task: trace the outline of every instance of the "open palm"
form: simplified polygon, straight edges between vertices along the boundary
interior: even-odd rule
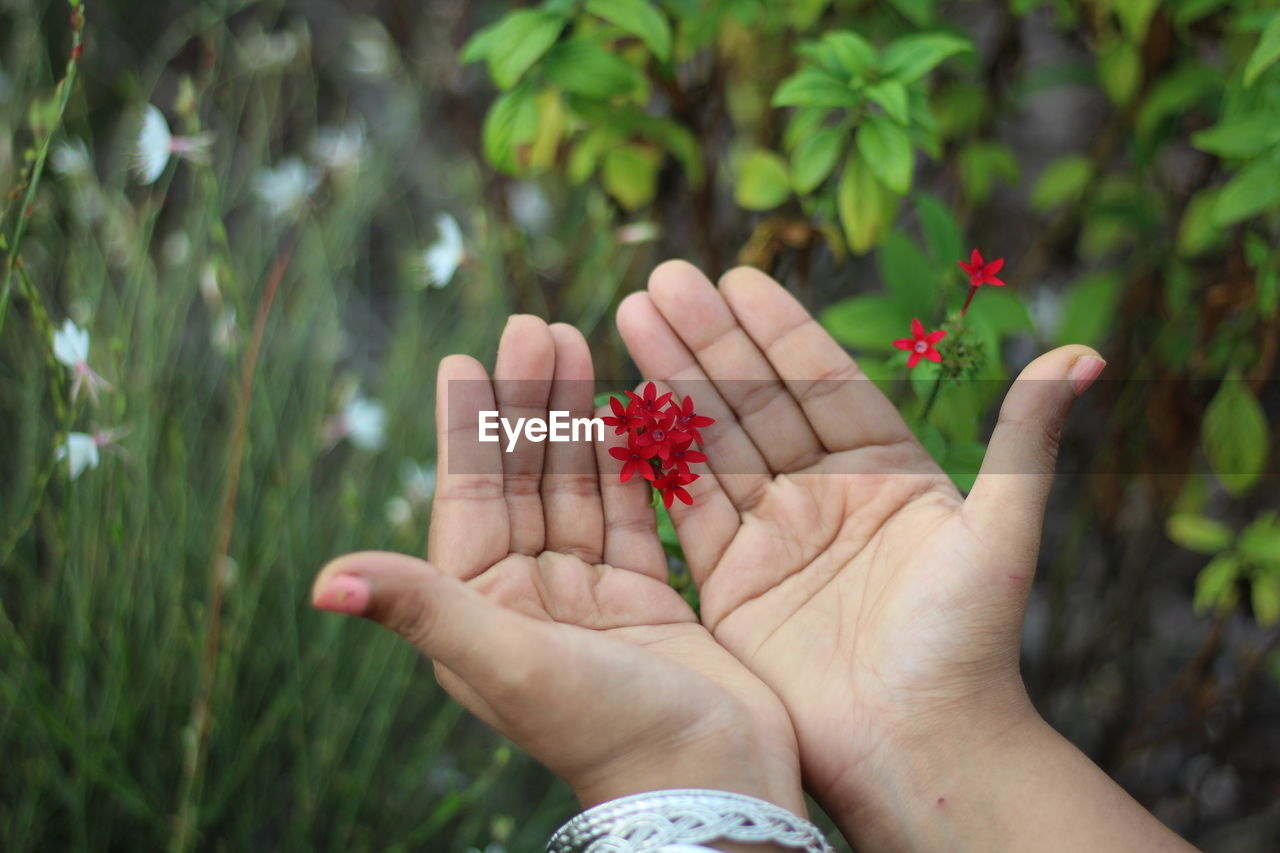
[[[597,475],[597,453],[604,460],[609,444],[519,442],[513,452],[476,440],[479,412],[497,410],[502,418],[547,417],[548,409],[592,415],[592,365],[586,342],[576,330],[529,317],[513,317],[502,337],[493,382],[475,359],[454,355],[440,365],[437,402],[440,465],[430,533],[429,563],[396,554],[351,554],[326,567],[316,588],[338,574],[357,574],[372,583],[375,592],[365,614],[402,634],[432,657],[440,684],[482,719],[521,745],[569,783],[586,805],[653,788],[679,786],[727,789],[762,797],[803,814],[796,741],[786,711],[775,695],[717,642],[668,583],[665,558],[657,539],[647,483]]]
[[[699,410],[719,420],[704,436],[712,474],[689,486],[695,503],[673,508],[673,518],[702,602],[702,620],[717,639],[781,696],[795,722],[807,786],[828,806],[856,810],[861,792],[850,780],[875,778],[869,765],[896,759],[889,753],[907,737],[978,701],[991,710],[1026,702],[1017,671],[1017,637],[1038,549],[1040,522],[1056,450],[1054,436],[1075,394],[1066,378],[1073,362],[1092,351],[1074,346],[1048,353],[1029,367],[1020,381],[1006,399],[980,478],[966,501],[914,437],[896,409],[786,290],[757,270],[734,270],[716,288],[692,266],[672,261],[654,272],[648,292],[630,296],[619,309],[618,326],[642,372],[695,399]]]

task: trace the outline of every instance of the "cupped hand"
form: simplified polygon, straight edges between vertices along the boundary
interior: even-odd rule
[[[717,288],[688,263],[670,262],[655,270],[646,292],[627,297],[618,313],[619,330],[644,375],[663,381],[718,422],[703,435],[712,473],[689,486],[695,502],[671,509],[700,596],[702,620],[718,640],[780,695],[796,724],[806,785],[834,814],[850,816],[845,833],[860,837],[859,814],[876,821],[886,800],[919,796],[920,792],[892,788],[903,776],[888,768],[924,758],[912,745],[944,743],[980,730],[993,737],[1011,733],[1033,716],[1017,670],[1020,630],[1037,556],[1042,518],[1055,460],[1057,435],[1072,402],[1103,367],[1095,352],[1083,346],[1064,347],[1042,356],[1027,367],[1006,397],[980,475],[966,499],[918,442],[894,406],[792,296],[763,273],[743,267],[725,275]]]
[[[586,342],[575,329],[523,316],[511,318],[500,342],[493,382],[478,362],[466,356],[450,356],[438,368],[437,414],[440,457],[429,539],[429,563],[403,555],[372,552],[347,555],[323,568],[313,594],[319,607],[364,615],[403,635],[432,659],[440,685],[481,719],[519,744],[569,783],[586,806],[627,794],[662,788],[705,787],[751,794],[803,814],[796,740],[785,709],[775,695],[714,639],[668,582],[665,557],[658,541],[646,482],[620,483],[606,444],[520,442],[511,454],[499,443],[477,442],[478,413],[496,410],[502,418],[547,417],[548,410],[570,411],[575,418],[592,415],[592,365]]]

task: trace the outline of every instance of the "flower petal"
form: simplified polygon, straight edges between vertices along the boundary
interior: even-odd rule
[[[914,339],[897,339],[892,342],[894,347],[904,350],[912,350],[914,346]]]
[[[918,364],[922,357],[921,353],[917,352],[913,352],[909,358],[907,365],[908,369],[913,368]]]
[[[940,353],[932,347],[924,353],[924,357],[928,360],[935,363],[941,363],[942,359]]]
[[[947,330],[938,330],[929,334],[925,337],[925,341],[932,346],[944,338],[947,334]]]
[[[914,339],[918,340],[923,337],[925,333],[923,325],[918,317],[912,320],[912,332]]]
[[[985,265],[982,270],[985,277],[992,277],[1001,271],[1005,263],[1005,258],[999,258]]]

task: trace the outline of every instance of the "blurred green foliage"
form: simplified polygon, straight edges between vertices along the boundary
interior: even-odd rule
[[[1259,825],[1280,777],[1276,731],[1276,625],[1280,618],[1275,429],[1280,292],[1280,12],[1269,0],[556,0],[539,3],[294,0],[4,1],[0,3],[0,333],[0,795],[0,849],[534,849],[573,808],[568,792],[449,703],[412,652],[369,628],[314,614],[306,605],[311,574],[334,553],[372,546],[421,552],[430,506],[432,366],[450,351],[489,357],[505,314],[519,309],[574,323],[588,334],[610,391],[635,380],[608,318],[662,257],[685,255],[716,275],[735,260],[764,268],[797,293],[916,425],[918,436],[964,490],[971,485],[1005,384],[1038,350],[1068,342],[1096,346],[1111,363],[1060,441],[1067,476],[1050,511],[1024,671],[1045,713],[1175,827],[1206,844]],[[159,107],[176,136],[212,135],[209,163],[173,157],[156,185],[141,186],[129,171],[144,105]],[[88,363],[114,386],[97,401],[69,396],[74,375],[52,357],[52,336],[67,318],[92,333]],[[963,376],[923,363],[911,372],[893,345],[914,318],[943,329]],[[974,246],[1007,260],[1007,288],[984,287],[961,319],[969,282],[957,265]],[[354,401],[377,401],[387,416],[381,446],[360,446],[345,420]],[[438,281],[427,251],[444,246],[446,212],[460,224],[460,269]],[[59,453],[73,435],[103,438],[98,465],[73,477]],[[1225,806],[1181,771],[1202,758],[1238,788]],[[676,586],[694,598],[669,521],[659,512]]]

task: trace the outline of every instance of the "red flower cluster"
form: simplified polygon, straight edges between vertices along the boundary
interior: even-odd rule
[[[960,267],[967,273],[970,281],[970,291],[962,309],[961,315],[966,314],[970,304],[979,287],[985,284],[996,286],[1004,286],[1005,282],[996,277],[1006,263],[1002,257],[987,263],[980,251],[975,248],[971,254],[969,264],[962,260],[958,262]]]
[[[942,359],[935,346],[947,333],[944,329],[928,333],[919,319],[915,318],[912,322],[912,338],[897,339],[893,343],[895,347],[912,352],[907,364],[908,368],[914,368],[922,358],[939,364]]]
[[[688,465],[706,461],[706,455],[693,447],[694,442],[701,444],[700,428],[712,425],[715,419],[696,414],[692,399],[686,396],[682,404],[674,402],[670,392],[658,396],[655,383],[649,382],[641,395],[627,390],[629,401],[625,406],[615,397],[609,398],[613,416],[603,418],[605,424],[614,427],[616,435],[628,434],[628,446],[610,448],[609,454],[623,463],[619,479],[625,483],[637,472],[660,492],[665,506],[670,507],[674,499],[690,505],[693,498],[684,487],[696,480],[699,475],[690,472]]]

